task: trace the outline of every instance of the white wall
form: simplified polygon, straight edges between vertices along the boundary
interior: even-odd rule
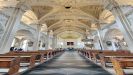
[[[58,41],[58,47],[61,48],[70,48],[68,47],[77,48],[83,48],[84,47],[84,43],[82,41],[81,43],[81,38],[77,39],[65,39],[59,38]],[[68,42],[74,42],[74,45],[72,46],[68,46],[67,43]]]

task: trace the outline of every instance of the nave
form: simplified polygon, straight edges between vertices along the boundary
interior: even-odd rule
[[[107,75],[110,73],[113,75],[126,75],[128,74],[133,75],[133,0],[0,0],[0,75],[6,74],[11,75],[43,75],[75,75],[73,74],[80,75]],[[71,51],[75,49],[77,51]]]
[[[37,67],[32,69],[32,70],[27,72],[21,75],[112,75],[106,71],[99,66],[95,64],[83,57],[84,56],[79,55],[77,51],[67,51],[60,56],[56,57],[49,61],[40,65],[41,66],[37,66]]]

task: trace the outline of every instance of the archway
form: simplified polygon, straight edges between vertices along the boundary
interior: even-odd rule
[[[83,34],[79,33],[75,31],[63,31],[65,32],[60,32],[57,34],[58,38],[58,47],[61,48],[83,48],[84,46],[84,42],[80,41],[83,39]]]
[[[46,36],[45,35],[41,35],[40,37],[39,44],[39,50],[45,50],[46,48],[45,49],[46,45]]]
[[[132,23],[132,19],[129,18],[129,17],[132,13],[133,6],[132,6],[128,4],[126,4],[126,2],[123,4],[122,5],[120,1],[119,6],[120,4],[120,10],[118,11],[116,10],[112,11],[108,11],[108,9],[103,12],[104,13],[102,17],[105,19],[100,18],[100,19],[108,22],[108,23],[104,25],[109,25],[118,24],[114,26],[117,26],[113,28],[119,28],[119,29],[123,35],[125,39],[123,40],[126,41],[128,45],[128,49],[127,46],[124,48],[120,48],[123,49],[127,49],[132,50],[132,44],[131,46],[132,42],[132,33],[133,31],[131,23]],[[110,13],[110,15],[108,16],[106,16],[106,13]],[[109,28],[110,27],[111,29],[111,26],[108,26],[105,28]],[[120,17],[119,14],[122,14]],[[123,45],[122,47],[124,47]],[[126,23],[123,23],[124,22]]]
[[[123,50],[127,50],[128,47],[126,42],[125,41],[124,37],[122,33],[119,29],[111,29],[107,31],[104,38],[104,41],[107,49],[112,50],[119,50],[119,49]]]
[[[16,50],[20,49],[20,48],[24,50],[25,51],[29,50],[33,50],[34,38],[34,37],[33,33],[28,30],[20,29],[22,30],[18,30],[15,35],[15,37],[12,43],[12,47],[18,48]]]

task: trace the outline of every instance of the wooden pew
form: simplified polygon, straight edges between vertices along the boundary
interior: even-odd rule
[[[106,54],[113,54],[118,53],[112,50],[101,50],[103,51],[99,50],[99,51],[93,52],[92,53],[92,57],[95,62],[97,62],[98,59],[100,54],[102,53],[103,55]]]
[[[96,51],[92,50],[78,50],[78,52],[84,56],[86,56],[88,58],[92,59],[92,53],[93,51],[96,52],[98,51],[99,53],[99,50],[94,50]]]
[[[129,58],[131,59],[127,58],[129,59],[121,58],[117,59],[119,58],[111,58],[112,64],[113,62],[113,67],[116,72],[116,75],[126,75],[126,74],[123,69],[125,69],[127,67],[133,67],[133,58]]]
[[[47,52],[39,51],[28,51],[24,52],[10,52],[6,54],[9,55],[17,55],[17,56],[21,55],[25,56],[23,55],[36,55],[35,60],[35,61],[39,61],[41,63],[45,62],[45,59],[43,58],[47,57]]]
[[[125,54],[115,53],[111,54],[113,53],[109,54],[103,54],[99,55],[101,64],[103,67],[107,67],[106,63],[111,63],[110,57],[111,59],[111,57],[120,58],[133,58],[133,54]]]
[[[33,68],[35,65],[35,55],[6,55],[2,54],[4,55],[0,55],[0,58],[11,58],[20,57],[20,63],[29,63],[28,69],[29,68]]]
[[[81,50],[77,51],[79,52],[83,55],[90,58],[90,60],[94,61],[96,64],[98,60],[99,62],[99,59],[103,67],[107,67],[106,63],[111,63],[110,57],[114,57],[114,56],[118,58],[124,57],[127,58],[132,58],[133,56],[133,55],[130,51],[124,50],[112,51],[114,50],[102,50],[104,51],[98,50]]]
[[[131,54],[131,52],[127,50],[119,50],[115,51],[111,50],[101,50],[103,51],[99,50],[92,50],[89,52],[91,59],[93,59],[96,63],[97,59],[97,55],[103,53],[101,54],[108,55],[113,55],[124,54],[128,55],[126,54]]]
[[[19,52],[10,52],[6,54],[9,55],[15,55],[19,56],[19,55],[23,56],[28,55],[36,55],[36,61],[40,61],[38,62],[43,63],[47,60],[57,55],[58,54],[63,52],[63,50],[39,50],[37,51],[33,51]]]
[[[113,52],[115,51],[107,50],[102,50],[104,51],[98,50],[80,50],[77,52],[79,52],[83,55],[90,59],[91,60],[95,60],[96,58],[96,54],[99,54],[101,52],[105,52],[103,53],[107,52],[105,53],[109,52]]]
[[[0,54],[0,68],[9,68],[8,74],[11,75],[15,75],[16,72],[17,74],[20,66],[20,63],[29,63],[29,69],[34,67],[35,65],[35,60],[38,60],[39,59],[42,64],[45,60],[44,57],[45,59],[45,54],[47,59],[50,58],[54,57],[55,56],[64,52],[63,50],[57,50],[51,51],[53,50],[47,50],[43,51],[39,50],[40,51],[35,51],[21,52],[11,52],[4,54]],[[37,58],[38,55],[40,55],[40,58]],[[10,66],[11,64],[12,66],[13,67]],[[18,59],[19,57],[19,61]],[[12,60],[9,60],[10,59]]]
[[[0,68],[9,68],[7,75],[17,75],[19,70],[20,64],[20,58],[18,57],[7,57],[9,58],[5,57],[0,57]]]

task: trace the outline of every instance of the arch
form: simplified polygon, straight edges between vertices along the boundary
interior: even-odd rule
[[[55,31],[54,30],[54,35],[59,34],[66,31],[71,31],[76,32],[80,34],[85,35],[85,31],[81,31],[78,29],[59,29]]]
[[[17,31],[16,32],[15,36],[18,36],[19,38],[19,36],[23,38],[26,38],[33,37],[33,33],[28,30],[22,29]]]
[[[19,29],[21,30],[16,31],[13,43],[12,42],[12,46],[16,47],[17,48],[21,48],[25,50],[33,50],[34,36],[32,32],[28,30],[24,29]]]
[[[84,35],[75,31],[65,31],[58,33],[57,36],[58,37],[57,46],[61,48],[71,48],[69,47],[78,48],[83,48],[84,46],[84,44],[81,40],[83,39]],[[74,42],[74,44],[72,45],[67,45],[67,42]]]
[[[113,14],[112,11],[109,10],[112,8],[106,8],[106,10],[105,8],[101,14],[100,13],[99,19],[103,21],[108,24],[113,23],[115,20],[114,12]],[[127,4],[126,5],[127,1],[123,4],[120,2],[116,1],[118,4],[119,2],[119,5],[121,9],[125,15],[131,14],[133,9],[133,4],[131,5],[132,4]],[[107,3],[108,3],[108,2],[107,1]],[[130,2],[129,1],[129,3],[130,3]],[[110,7],[111,7],[111,6],[110,5]]]
[[[111,40],[111,39],[116,37],[122,39],[123,38],[123,34],[122,33],[119,29],[113,28],[114,29],[110,29],[105,33],[104,40]]]
[[[62,38],[63,38],[63,36],[65,37],[64,38],[68,36],[71,36],[73,34],[75,38],[79,38],[79,37],[83,38],[83,34],[79,33],[75,31],[63,31],[65,32],[61,32],[56,35],[59,36],[63,35]],[[65,34],[66,34],[66,35],[65,36]]]
[[[114,29],[109,29],[105,34],[104,39],[105,45],[107,49],[115,50],[120,49],[125,49],[123,50],[128,49],[128,47],[124,39],[124,37],[122,33],[119,29],[113,28]],[[110,42],[110,46],[109,44]]]
[[[61,24],[54,24],[47,28],[50,30],[51,29],[62,27],[69,26],[67,24],[63,24],[59,23]],[[79,23],[75,24],[72,24],[72,28],[73,26],[76,27],[86,29],[88,28],[89,30],[89,26],[82,23],[77,24]],[[70,26],[71,26],[71,25],[70,24]]]

